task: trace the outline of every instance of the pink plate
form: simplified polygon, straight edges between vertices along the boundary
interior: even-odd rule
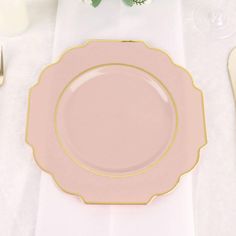
[[[72,49],[65,54],[60,61],[46,68],[41,75],[40,80],[31,90],[29,101],[29,107],[26,138],[28,143],[33,147],[35,159],[41,168],[52,175],[57,184],[66,192],[79,196],[85,203],[100,204],[146,204],[155,196],[161,195],[173,189],[179,180],[180,176],[189,171],[195,166],[198,160],[200,148],[206,144],[206,134],[204,116],[202,92],[195,87],[189,74],[182,68],[174,64],[166,54],[159,50],[147,47],[144,43],[135,41],[130,42],[114,41],[90,41],[86,45]]]

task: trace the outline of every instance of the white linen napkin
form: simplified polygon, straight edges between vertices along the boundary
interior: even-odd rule
[[[170,193],[155,200],[150,204],[146,206],[124,206],[86,205],[75,197],[64,193],[57,188],[50,176],[43,174],[41,180],[41,188],[39,202],[38,217],[36,231],[36,236],[49,236],[53,235],[62,236],[68,235],[89,236],[125,236],[136,235],[140,236],[147,235],[152,236],[156,235],[173,236],[194,236],[192,194],[192,181],[191,174],[183,178],[177,188]],[[170,54],[176,63],[184,65],[184,53],[182,35],[182,21],[180,0],[154,0],[152,4],[139,7],[128,7],[123,4],[121,0],[103,0],[100,6],[95,9],[88,5],[84,4],[77,0],[59,0],[55,36],[54,53],[53,57],[56,58],[66,49],[79,44],[88,39],[126,39],[143,40],[154,47],[161,48]]]

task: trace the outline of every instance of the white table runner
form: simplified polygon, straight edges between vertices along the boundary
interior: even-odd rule
[[[93,206],[86,205],[77,199],[76,197],[70,196],[60,191],[53,182],[50,176],[43,174],[41,180],[41,187],[39,203],[38,217],[36,231],[36,236],[49,236],[53,235],[62,236],[66,235],[93,236],[119,236],[142,235],[189,236],[194,236],[193,217],[192,194],[192,183],[191,174],[185,176],[178,186],[176,190],[167,195],[157,199],[147,206]],[[169,53],[177,63],[184,65],[184,55],[182,35],[182,22],[180,1],[164,0],[155,1],[150,5],[130,8],[125,6],[122,1],[116,0],[103,0],[102,4],[96,9],[82,3],[77,0],[59,0],[58,12],[56,26],[54,50],[53,58],[57,58],[67,47],[72,47],[81,43],[88,39],[135,39],[143,40],[154,47],[161,48]]]

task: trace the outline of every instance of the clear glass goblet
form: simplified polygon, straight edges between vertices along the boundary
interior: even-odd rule
[[[236,31],[236,1],[234,0],[209,0],[202,2],[194,11],[194,19],[196,27],[202,32],[209,37],[213,39],[223,39],[232,36]]]

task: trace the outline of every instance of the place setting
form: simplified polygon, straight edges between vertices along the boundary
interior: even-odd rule
[[[34,236],[58,235],[145,235],[145,231],[150,235],[162,234],[167,235],[195,236],[194,217],[194,191],[198,191],[192,177],[204,170],[204,161],[213,153],[212,148],[216,139],[217,128],[212,119],[214,108],[215,87],[205,82],[205,78],[196,76],[196,71],[190,69],[186,55],[181,0],[174,3],[152,0],[105,0],[75,1],[58,0],[55,15],[51,51],[47,56],[49,62],[42,66],[36,65],[36,57],[32,57],[32,69],[29,73],[33,81],[18,89],[20,97],[24,94],[25,101],[21,100],[24,117],[20,113],[19,117],[23,122],[20,141],[29,155],[31,163],[40,174],[40,181],[34,182],[38,184],[37,207],[35,214]],[[31,32],[35,28],[30,23],[31,18],[29,7],[23,0],[18,0],[12,5],[0,0],[0,13],[5,17],[3,22],[0,16],[0,31],[2,42],[0,42],[0,92],[4,88],[4,97],[7,93],[9,76],[7,72],[12,70],[13,51],[9,53],[9,48],[17,47],[17,41],[22,37],[28,38],[25,32]],[[206,41],[219,43],[233,36],[234,15],[231,1],[216,1],[212,4],[197,4],[192,10],[192,23]],[[236,49],[229,46],[226,64],[222,69],[227,73],[228,98],[235,101],[236,82]],[[134,225],[138,225],[139,231],[135,229]],[[172,227],[176,229],[173,235]],[[216,86],[220,84],[217,79]]]
[[[59,186],[66,191],[81,197],[86,203],[146,204],[154,197],[170,191],[179,180],[180,176],[194,167],[199,157],[200,148],[206,144],[206,135],[204,115],[203,99],[201,91],[192,84],[192,80],[185,70],[175,65],[165,53],[148,47],[142,42],[98,41],[89,41],[85,46],[73,49],[66,53],[58,63],[47,68],[40,77],[40,82],[31,89],[29,105],[26,140],[33,148],[36,162],[54,177]],[[94,53],[99,56],[83,62],[83,58]],[[182,91],[178,89],[177,85],[185,90],[185,97],[182,96]],[[186,139],[184,135],[191,129],[191,135]],[[49,138],[50,142],[45,142],[45,137]],[[139,59],[135,56],[135,52],[140,55]],[[189,154],[185,156],[186,146]],[[114,187],[120,195],[113,191]],[[53,85],[55,90],[50,90]],[[168,179],[162,177],[166,175]],[[65,176],[66,171],[69,175]],[[158,178],[160,182],[158,187]]]

